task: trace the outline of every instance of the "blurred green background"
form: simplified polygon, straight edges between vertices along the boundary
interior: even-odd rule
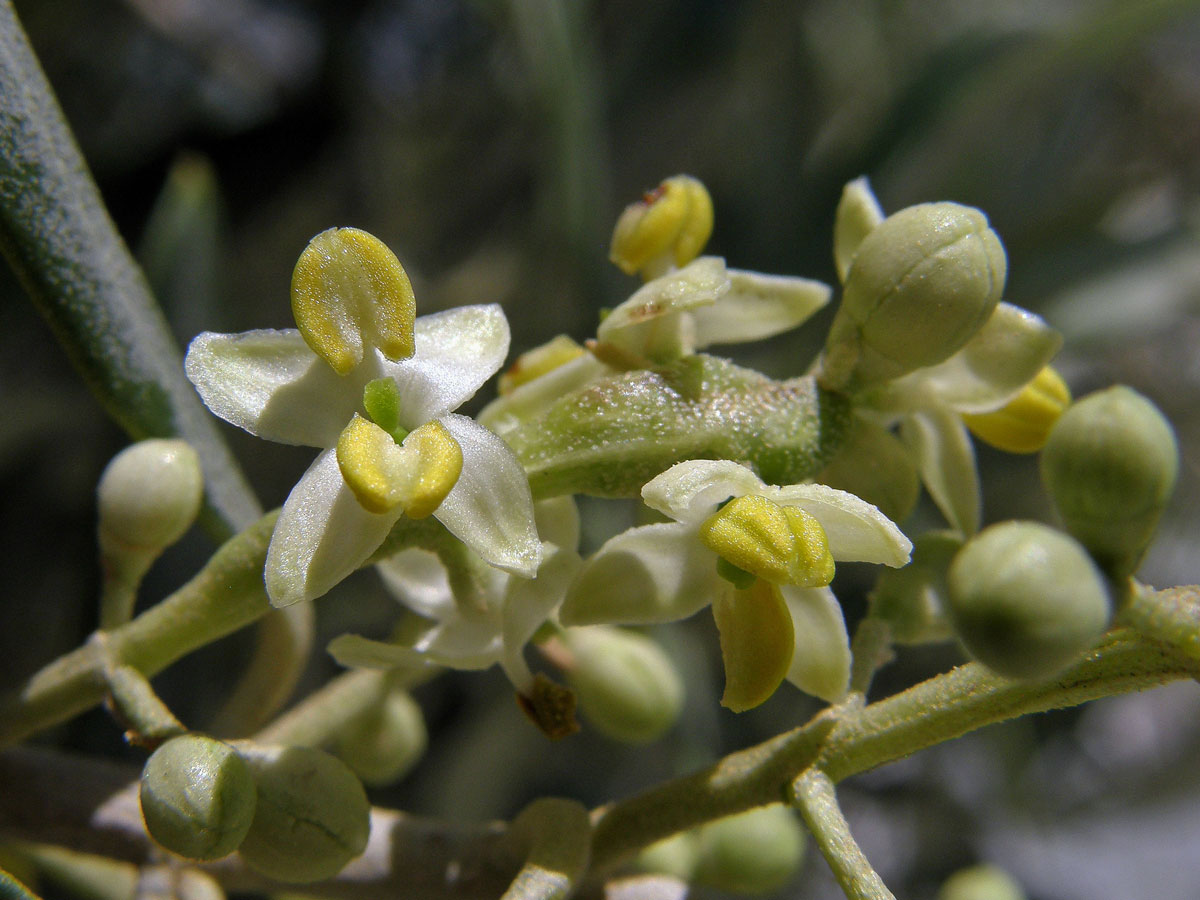
[[[739,267],[834,280],[829,233],[842,183],[865,172],[887,211],[925,200],[952,199],[984,208],[1010,252],[1008,299],[1044,314],[1068,339],[1059,364],[1077,394],[1122,381],[1152,397],[1175,423],[1184,455],[1180,488],[1141,576],[1156,585],[1196,582],[1200,512],[1200,3],[1159,0],[823,0],[788,2],[510,0],[506,2],[254,0],[27,0],[15,3],[123,234],[142,259],[182,346],[197,332],[287,326],[290,268],[309,237],[333,224],[364,227],[392,246],[412,276],[421,312],[478,301],[503,303],[518,353],[562,332],[581,338],[635,286],[606,262],[608,233],[619,209],[667,175],[688,171],[709,185],[718,215],[710,249]],[[927,899],[955,867],[986,858],[1008,867],[1040,900],[1194,900],[1200,877],[1200,692],[1191,684],[999,727],[854,780],[843,789],[848,815],[868,855],[899,896]],[[95,625],[94,481],[124,440],[89,397],[6,270],[0,273],[0,463],[3,578],[10,588],[0,621],[0,670],[6,687],[81,640]],[[717,708],[721,675],[709,618],[657,633],[689,678],[685,720],[650,749],[624,749],[590,733],[551,745],[521,719],[500,676],[442,679],[418,692],[435,738],[427,761],[379,802],[451,818],[509,817],[534,793],[564,793],[599,804],[804,720],[815,707],[789,688],[757,711],[738,717]],[[237,637],[180,664],[161,688],[188,723],[201,727],[229,687],[249,644]],[[987,518],[1050,517],[1032,460],[981,450]],[[265,444],[224,429],[266,505],[278,505],[311,458],[311,451]],[[370,574],[359,574],[317,607],[323,637],[367,621],[384,630],[393,608]],[[828,314],[803,330],[748,349],[739,359],[780,377],[805,370],[822,337]],[[109,721],[94,713],[49,736],[66,747],[134,759]],[[208,556],[208,542],[193,534],[153,570],[145,600],[166,594]],[[893,690],[957,661],[956,649],[910,651],[880,676],[879,691]],[[815,857],[781,896],[840,897]],[[854,617],[873,573],[846,566],[835,586]],[[594,544],[629,514],[613,504],[591,504]],[[318,660],[306,680],[311,688],[335,670]],[[938,522],[924,507],[909,524],[913,533]]]

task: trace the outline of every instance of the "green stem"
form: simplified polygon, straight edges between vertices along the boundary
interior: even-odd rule
[[[157,695],[146,677],[129,665],[119,665],[106,672],[106,676],[115,714],[119,716],[130,730],[127,740],[144,746],[155,746],[172,737],[186,733],[186,729]],[[104,632],[99,632],[92,637],[103,643]]]
[[[543,798],[533,802],[523,810],[513,822],[506,840],[524,850],[525,864],[500,900],[564,900],[574,891],[588,867],[590,828],[587,809],[576,801],[559,798]]]
[[[254,735],[254,742],[262,744],[280,744],[322,747],[358,718],[383,700],[390,686],[389,672],[359,668],[338,676]]]
[[[201,459],[210,507],[226,535],[249,525],[262,512],[209,414],[182,373],[181,354],[141,272],[115,228],[9,0],[0,0],[0,193],[0,250],[105,409],[135,439],[156,436],[181,436],[193,446]]]
[[[732,754],[712,767],[594,812],[593,869],[604,870],[618,864],[651,843],[716,818],[785,799],[793,778],[814,765],[836,782],[987,725],[1036,712],[1077,705],[1098,698],[1139,691],[1179,679],[1200,677],[1200,663],[1157,641],[1142,638],[1125,628],[1108,634],[1095,649],[1052,679],[1028,682],[1007,680],[972,662],[863,708],[828,709],[808,724],[749,749]]]
[[[840,886],[849,900],[895,900],[895,896],[888,890],[855,841],[838,803],[833,782],[820,769],[812,768],[801,774],[792,785],[793,803],[799,810]]]
[[[169,597],[126,624],[105,634],[112,665],[129,665],[149,678],[185,655],[260,618],[271,609],[264,587],[262,572],[276,514],[271,512],[245,531],[226,542],[193,579]],[[101,701],[106,691],[105,666],[111,664],[95,643],[90,642],[43,668],[18,689],[0,698],[0,746],[5,746],[81,712]]]

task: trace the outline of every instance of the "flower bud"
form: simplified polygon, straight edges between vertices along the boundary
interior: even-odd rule
[[[657,842],[647,847],[638,854],[636,866],[644,871],[670,875],[685,881],[692,881],[698,863],[699,845],[698,829],[678,833],[669,838]]]
[[[1052,429],[1071,401],[1070,389],[1052,366],[1045,366],[1038,374],[1016,397],[1000,408],[987,413],[965,414],[961,417],[969,430],[978,438],[998,449],[1012,453],[1035,453],[1044,446]]]
[[[610,252],[610,260],[629,275],[641,271],[644,277],[656,277],[672,265],[683,266],[698,256],[710,236],[713,225],[713,209],[710,196],[702,183],[691,176],[679,175],[667,179],[637,202],[628,205],[619,218],[614,229]]]
[[[1052,675],[1094,644],[1107,628],[1111,615],[1111,601],[1106,581],[1082,546],[1069,536],[1040,523],[1012,521],[988,527],[971,539],[955,557],[948,572],[950,611],[955,628],[971,655],[998,673],[1013,678],[1037,678]]]
[[[948,617],[946,575],[952,560],[962,546],[962,538],[953,531],[926,532],[915,540],[910,564],[898,569],[883,568],[870,597],[870,614],[888,624],[893,642],[900,644],[915,644],[946,640],[953,635]]]
[[[698,860],[694,877],[697,882],[734,893],[763,894],[779,889],[795,874],[804,858],[805,842],[801,826],[790,809],[780,804],[774,804],[711,822],[700,829]]]
[[[670,659],[653,640],[635,632],[604,626],[567,629],[565,639],[574,659],[574,664],[567,673],[569,682],[587,719],[597,730],[613,739],[633,744],[647,743],[656,739],[674,724],[682,708],[684,693],[682,681]]]
[[[1007,262],[1001,243],[980,210],[945,202],[911,206],[885,219],[860,241],[846,276],[842,300],[826,345],[823,380],[827,387],[853,391],[941,362],[962,347],[985,323],[1002,295]]]
[[[164,743],[150,756],[143,770],[139,794],[143,818],[148,834],[165,849],[180,856],[195,860],[214,860],[225,856],[237,849],[247,834],[256,810],[256,789],[248,767],[232,746],[211,738],[190,734],[176,737]]]
[[[1093,394],[1071,405],[1054,428],[1041,457],[1041,474],[1067,529],[1089,549],[1101,567],[1116,579],[1135,572],[1175,485],[1178,466],[1178,449],[1172,428],[1152,402],[1126,386],[1117,386]]]
[[[129,446],[116,455],[104,470],[97,489],[100,539],[107,552],[146,551],[156,553],[176,542],[194,522],[202,502],[203,482],[198,456],[188,443],[175,439],[148,439]]]
[[[988,863],[963,869],[957,872],[944,882],[937,896],[937,900],[1026,900],[1026,895],[1014,879],[1001,869]]]
[[[365,849],[368,837],[370,807],[361,783],[345,765],[325,752],[309,747],[268,747],[248,745],[242,751],[258,789],[258,802],[250,829],[239,849],[247,866],[279,882],[304,883],[330,878]]]
[[[386,785],[395,782],[417,763],[425,751],[428,739],[424,717],[419,706],[407,692],[393,689],[384,699],[381,705],[355,720],[338,734],[336,753],[365,783],[372,785]]]

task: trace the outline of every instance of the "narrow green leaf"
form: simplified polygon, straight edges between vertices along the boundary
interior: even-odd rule
[[[132,437],[181,436],[194,446],[204,468],[209,505],[226,531],[240,530],[260,515],[259,507],[211,418],[184,377],[180,353],[140,271],[113,224],[9,1],[0,0],[0,161],[0,250],[105,409]]]

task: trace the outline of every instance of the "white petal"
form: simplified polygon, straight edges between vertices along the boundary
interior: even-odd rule
[[[717,555],[700,544],[695,529],[674,522],[633,528],[607,541],[584,565],[560,611],[560,620],[566,625],[607,624],[648,624],[672,621],[688,617],[709,604],[716,591],[725,584],[716,573]]]
[[[503,606],[503,638],[506,649],[518,653],[560,605],[571,583],[582,566],[582,561],[576,552],[547,545],[545,558],[534,580],[510,576]]]
[[[578,548],[580,533],[580,519],[574,496],[564,495],[539,501],[534,504],[535,521],[538,533],[542,540],[553,544],[563,549],[574,550]]]
[[[714,344],[740,343],[763,339],[797,327],[828,303],[832,288],[821,282],[804,278],[768,275],[749,271],[729,269],[730,290],[715,304],[694,310],[695,331],[695,347],[702,348]]]
[[[558,399],[597,380],[611,370],[589,353],[585,353],[516,388],[486,405],[477,418],[481,424],[498,434],[502,434],[537,416]]]
[[[886,389],[884,404],[887,408],[907,410],[943,404],[961,412],[984,412],[996,409],[1011,399],[1049,363],[1063,343],[1061,335],[1038,316],[1012,304],[1000,303],[980,331],[962,348],[943,363],[914,372],[890,383]]]
[[[471,419],[451,413],[439,419],[459,444],[463,455],[462,475],[434,514],[442,524],[486,561],[507,571],[528,577],[535,575],[541,556],[541,545],[534,522],[533,505],[527,476],[511,450],[501,439]]]
[[[347,667],[381,669],[404,667],[416,668],[429,664],[429,660],[415,653],[410,648],[391,643],[369,639],[357,634],[344,634],[332,640],[327,646],[327,650],[339,664]]]
[[[730,285],[722,258],[707,256],[699,258],[680,269],[651,280],[613,310],[600,325],[597,331],[597,340],[623,348],[636,356],[652,359],[677,357],[692,352],[695,346],[693,325],[683,314],[714,303],[729,290]]]
[[[733,496],[758,493],[765,487],[763,483],[747,466],[728,460],[696,459],[678,463],[648,482],[642,489],[642,496],[647,505],[681,522],[689,524],[698,524],[714,512],[718,504]]]
[[[185,361],[185,371],[207,407],[217,416],[260,437],[284,443],[321,447],[331,447],[361,402],[362,386],[353,379],[340,377],[307,346],[297,330],[258,330],[235,334],[200,333],[190,344]]]
[[[800,508],[814,516],[825,530],[831,554],[835,560],[880,563],[898,568],[908,562],[912,547],[911,543],[895,524],[872,505],[853,494],[820,484],[800,484],[780,487],[767,487],[761,495],[781,505]]]
[[[418,548],[407,548],[376,564],[376,568],[389,592],[407,607],[425,618],[437,620],[446,618],[455,612],[455,603],[446,569],[435,553]]]
[[[842,699],[848,689],[851,671],[851,652],[842,610],[833,593],[827,588],[799,588],[782,584],[779,589],[793,620],[795,650],[786,679],[805,692],[832,703]]]
[[[402,512],[398,507],[394,513],[374,514],[366,511],[346,485],[339,469],[334,448],[319,455],[290,493],[277,520],[266,558],[265,582],[272,605],[280,607],[321,596],[360,566],[383,541]]]
[[[462,307],[418,318],[415,323],[415,355],[395,363],[378,356],[381,372],[396,379],[401,397],[401,424],[410,429],[456,409],[476,392],[503,364],[508,351],[510,337],[508,323],[500,307],[493,304]]]
[[[901,421],[900,436],[913,454],[919,473],[930,495],[951,526],[966,538],[976,533],[980,525],[980,491],[972,441],[959,415],[944,409],[931,409],[905,416]]]

